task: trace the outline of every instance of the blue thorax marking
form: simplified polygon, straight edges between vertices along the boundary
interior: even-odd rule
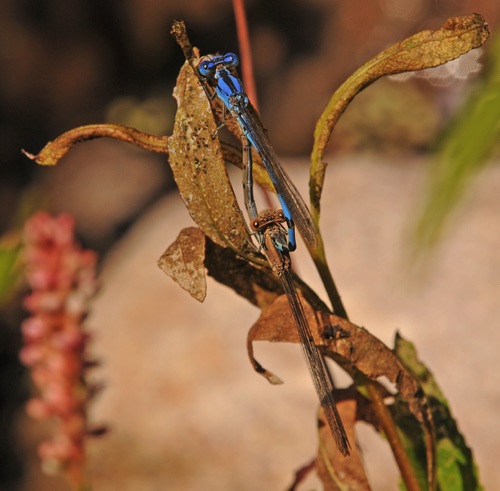
[[[241,83],[238,78],[232,75],[227,68],[221,68],[215,73],[215,78],[217,81],[216,90],[217,94],[223,102],[229,111],[236,110],[237,113],[237,108],[238,104],[243,104],[245,107],[248,103],[248,99],[243,90]]]

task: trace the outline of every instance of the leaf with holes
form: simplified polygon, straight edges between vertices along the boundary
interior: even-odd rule
[[[248,248],[249,240],[245,222],[239,208],[224,165],[224,161],[219,141],[215,137],[217,129],[208,99],[192,67],[186,62],[181,69],[174,92],[178,104],[173,133],[169,140],[169,161],[182,198],[185,203],[192,218],[205,234],[219,245],[241,251]]]

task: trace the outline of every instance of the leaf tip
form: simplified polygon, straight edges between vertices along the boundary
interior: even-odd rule
[[[25,156],[31,160],[36,160],[36,155],[32,154],[29,152],[23,149],[21,149],[21,153],[25,155]]]

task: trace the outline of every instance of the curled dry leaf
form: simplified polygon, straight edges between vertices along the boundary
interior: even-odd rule
[[[205,257],[205,234],[199,229],[195,227],[190,227],[182,230],[174,242],[162,255],[158,261],[158,266],[194,298],[200,302],[203,302],[206,296],[206,281],[204,261]]]
[[[215,137],[217,129],[207,97],[192,67],[186,62],[181,69],[174,92],[178,105],[173,134],[169,139],[169,159],[173,174],[181,195],[193,219],[206,235],[219,245],[242,251],[248,249],[249,239],[245,222],[239,208],[226,171],[219,141]]]
[[[293,481],[286,491],[297,491],[297,488],[308,476],[316,467],[316,457],[308,463],[299,468],[295,472],[295,476]]]
[[[109,137],[132,144],[140,148],[160,153],[168,153],[168,144],[166,136],[155,136],[138,130],[134,128],[116,124],[94,124],[75,128],[64,133],[54,140],[46,144],[44,148],[36,155],[31,154],[23,150],[23,152],[26,156],[40,165],[53,166],[57,164],[75,144],[100,138]]]
[[[480,47],[487,39],[489,35],[488,27],[483,17],[479,13],[467,16],[448,19],[441,27],[435,30],[425,30],[410,37],[392,46],[378,55],[358,69],[333,95],[316,125],[313,145],[310,183],[311,205],[315,214],[319,216],[320,201],[324,180],[326,164],[323,160],[332,132],[339,118],[354,97],[366,87],[382,76],[425,69],[435,67],[457,58],[471,50]]]
[[[294,480],[287,491],[297,491],[299,486],[315,468],[319,478],[322,482],[324,491],[339,491],[347,489],[353,489],[361,491],[367,491],[371,490],[363,465],[361,455],[356,446],[351,449],[350,458],[345,458],[339,451],[322,410],[320,409],[318,424],[319,444],[318,455],[310,462],[296,471]],[[362,397],[353,385],[347,389],[335,389],[335,396],[336,404],[346,431],[350,441],[356,441],[355,428],[358,411],[358,402]]]

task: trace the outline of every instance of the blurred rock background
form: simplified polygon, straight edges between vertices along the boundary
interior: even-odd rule
[[[172,90],[183,59],[180,50],[168,33],[173,19],[186,20],[192,42],[204,53],[238,51],[231,1],[212,1],[105,2],[0,0],[0,226],[3,233],[18,224],[25,208],[36,206],[74,213],[84,245],[98,249],[104,257],[104,289],[90,323],[95,335],[95,351],[104,363],[99,374],[109,385],[96,407],[96,417],[108,421],[114,431],[107,439],[91,444],[96,489],[285,489],[295,469],[309,459],[315,445],[310,418],[315,406],[314,394],[303,398],[310,385],[295,347],[264,347],[261,355],[287,382],[285,390],[268,387],[249,367],[244,350],[245,332],[258,313],[219,285],[211,284],[207,304],[197,305],[156,269],[156,259],[189,221],[173,189],[166,160],[109,139],[79,145],[54,169],[39,168],[20,154],[21,147],[35,154],[45,143],[70,128],[91,123],[118,122],[159,134],[170,134],[175,112]],[[323,223],[334,273],[353,321],[366,326],[390,344],[397,328],[414,341],[444,387],[461,427],[476,453],[486,489],[500,487],[493,458],[500,449],[496,416],[499,394],[494,348],[498,345],[498,288],[500,272],[498,253],[498,165],[473,186],[428,273],[404,293],[400,292],[402,236],[417,206],[434,144],[482,75],[480,68],[488,63],[488,42],[478,60],[463,61],[462,76],[445,76],[439,81],[413,77],[404,81],[381,80],[362,93],[349,108],[336,129],[328,158],[332,164],[324,202]],[[448,17],[478,12],[486,18],[494,35],[500,18],[500,5],[490,0],[418,0],[256,1],[247,1],[248,14],[262,118],[280,155],[308,156],[315,122],[334,90],[360,65],[388,46],[420,30],[439,27]],[[13,303],[2,316],[0,335],[2,418],[0,434],[0,490],[57,490],[65,487],[37,472],[33,448],[45,429],[25,419],[21,408],[30,386],[23,370],[16,364],[20,303]],[[366,447],[367,460],[374,457],[373,473],[379,489],[396,489],[396,481],[384,466],[392,457],[375,443]],[[298,168],[293,175],[304,192],[307,171]],[[300,263],[307,281],[311,271]]]

